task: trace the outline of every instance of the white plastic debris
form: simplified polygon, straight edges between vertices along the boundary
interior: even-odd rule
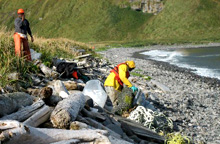
[[[64,91],[60,91],[59,94],[59,96],[63,98],[67,98],[69,95]]]
[[[83,94],[88,96],[92,98],[95,103],[96,104],[101,107],[103,108],[105,104],[107,99],[107,95],[103,88],[103,84],[98,80],[91,80],[87,82],[85,87],[83,91]]]
[[[64,85],[62,81],[58,80],[57,81],[56,80],[54,84],[54,88],[56,92],[57,93],[58,93],[60,97],[65,98],[67,98],[69,96],[69,92],[68,91]]]
[[[40,53],[38,53],[32,49],[30,49],[31,55],[32,60],[39,60],[40,59],[42,54]]]

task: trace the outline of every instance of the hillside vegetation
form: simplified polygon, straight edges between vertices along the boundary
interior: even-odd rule
[[[21,80],[25,80],[23,81],[25,85],[31,83],[31,81],[29,77],[29,73],[34,73],[38,72],[38,68],[31,62],[27,62],[24,58],[21,58],[15,57],[14,46],[14,42],[11,35],[14,33],[6,32],[2,29],[0,32],[0,60],[1,58],[0,67],[0,87],[3,87],[10,83],[16,83],[16,81],[12,81],[8,80],[8,76],[10,73],[17,72],[22,75],[21,76]],[[35,42],[33,43],[29,43],[31,48],[43,54],[42,55],[41,60],[45,65],[50,66],[52,61],[52,58],[56,57],[61,58],[68,58],[72,59],[78,54],[69,48],[84,49],[91,53],[90,51],[85,44],[81,43],[77,43],[73,41],[65,39],[47,39],[39,38],[35,37]]]
[[[0,23],[4,26],[8,26],[9,30],[13,28],[13,21],[16,15],[16,10],[19,8],[24,8],[27,12],[26,17],[30,20],[33,32],[40,36],[43,36],[47,38],[52,37],[59,37],[70,38],[79,41],[120,41],[128,38],[132,39],[134,37],[140,32],[142,26],[148,19],[151,15],[146,15],[140,12],[133,11],[129,9],[122,9],[115,5],[109,0],[94,0],[64,0],[66,1],[46,0],[43,1],[39,0],[32,0],[34,1],[26,0],[12,0],[0,0],[0,13],[1,18]]]
[[[220,14],[219,16],[220,8],[220,0],[167,0],[165,5],[165,9],[158,15],[152,18],[146,25],[144,29],[144,33],[142,36],[143,39],[147,38],[148,39],[154,39],[158,42],[162,41],[167,42],[165,41],[176,42],[207,42],[212,41],[212,42],[220,40]]]
[[[121,8],[119,5],[123,2],[127,4],[128,0],[119,0],[121,1],[113,0],[67,0],[63,1],[47,0],[21,0],[0,0],[0,14],[1,18],[0,21],[1,27],[7,26],[7,30],[12,30],[14,26],[13,23],[18,8],[23,8],[27,11],[26,16],[30,21],[33,32],[36,35],[48,38],[56,38],[58,37],[67,38],[79,41],[98,43],[131,43],[152,44],[166,44],[192,42],[215,42],[220,41],[220,17],[219,13],[220,9],[220,0],[165,0],[165,7],[163,11],[157,15],[147,14],[140,12],[134,11],[129,8]]]

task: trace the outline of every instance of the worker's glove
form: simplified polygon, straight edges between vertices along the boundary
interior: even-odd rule
[[[133,92],[138,91],[138,88],[134,86],[130,87],[130,88]]]

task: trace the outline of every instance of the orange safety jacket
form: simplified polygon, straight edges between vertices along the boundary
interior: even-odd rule
[[[123,83],[119,76],[119,66],[123,64],[127,65],[128,66],[126,63],[120,63],[122,64],[118,64],[115,68],[110,71],[111,73],[112,71],[115,75],[115,78],[122,87],[123,85]],[[130,74],[128,70],[126,73],[126,77],[129,78],[130,76]]]

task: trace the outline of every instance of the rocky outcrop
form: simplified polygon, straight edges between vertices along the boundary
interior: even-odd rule
[[[145,13],[152,13],[156,15],[157,14],[163,10],[164,6],[164,1],[162,0],[130,0],[130,4],[132,9],[139,11],[141,11]]]

